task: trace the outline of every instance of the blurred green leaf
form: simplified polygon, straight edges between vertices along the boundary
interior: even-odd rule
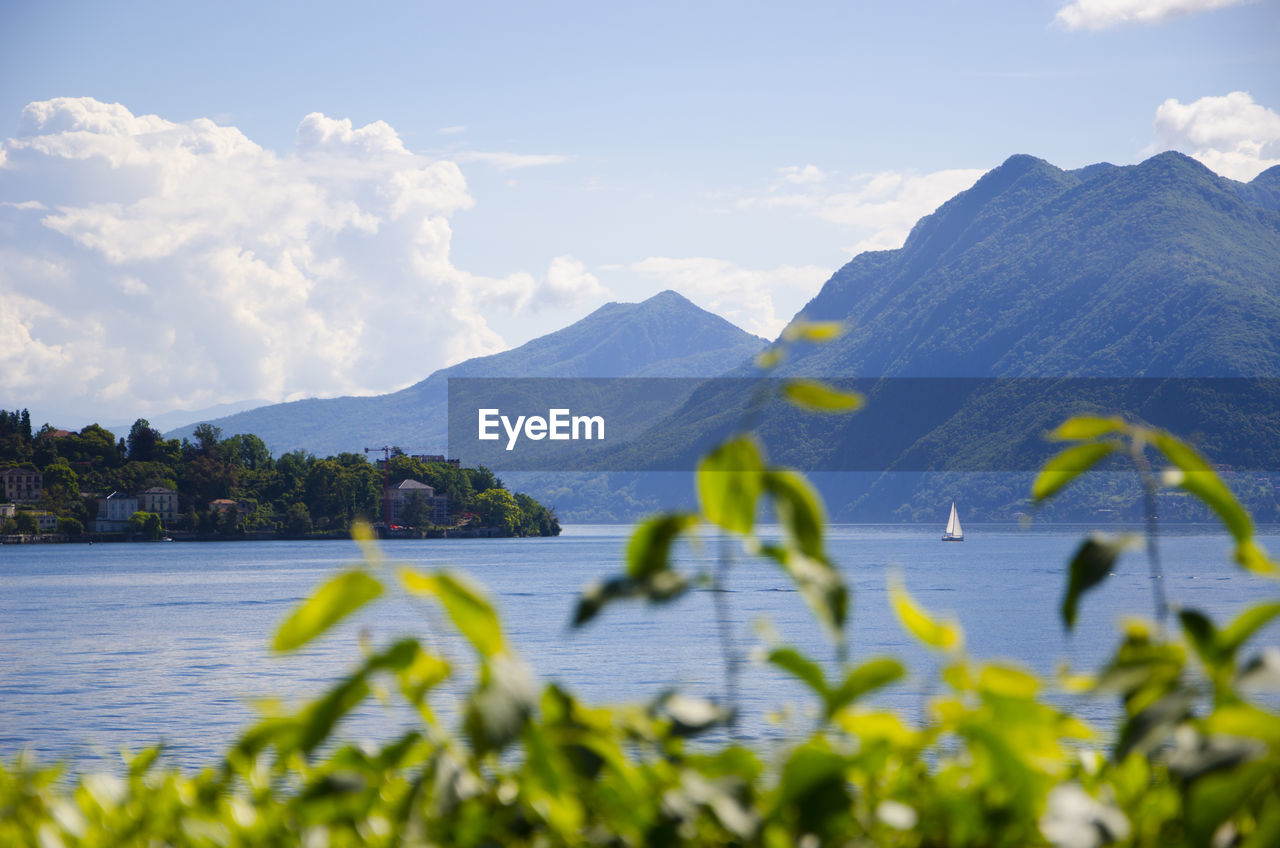
[[[1179,618],[1184,631],[1196,652],[1207,666],[1211,668],[1218,666],[1224,659],[1220,648],[1217,631],[1211,620],[1205,614],[1193,609],[1184,609],[1179,612]]]
[[[337,722],[348,714],[366,698],[370,692],[365,673],[356,673],[345,679],[331,689],[326,695],[309,706],[301,716],[293,746],[302,753],[310,753],[329,738]],[[290,751],[286,748],[282,753],[287,755]]]
[[[983,665],[978,677],[978,687],[983,693],[1003,698],[1030,701],[1040,689],[1040,680],[1034,675],[1022,669],[1006,663],[988,663]]]
[[[1171,476],[1171,481],[1197,496],[1217,514],[1237,542],[1248,540],[1252,534],[1252,521],[1217,474],[1203,457],[1187,444],[1163,431],[1152,434],[1152,440],[1166,457],[1183,474]]]
[[[889,577],[889,593],[892,606],[900,622],[906,630],[926,645],[945,651],[960,651],[963,647],[963,632],[957,623],[937,621],[915,602],[907,590],[900,574],[893,571]]]
[[[1247,570],[1256,573],[1270,576],[1274,576],[1278,569],[1277,564],[1268,557],[1266,553],[1252,538],[1237,545],[1234,555],[1236,562]]]
[[[1185,808],[1189,830],[1189,844],[1207,846],[1213,844],[1214,835],[1221,825],[1235,814],[1259,785],[1268,779],[1269,767],[1260,763],[1246,763],[1242,767],[1222,772],[1208,774],[1193,783],[1189,789]]]
[[[501,750],[519,737],[533,710],[536,694],[532,677],[525,665],[509,655],[490,656],[482,665],[480,683],[469,698],[464,719],[464,727],[475,751],[480,754]]]
[[[1256,632],[1280,615],[1280,602],[1268,602],[1249,607],[1219,634],[1218,643],[1223,651],[1232,656],[1238,651],[1239,647]]]
[[[762,351],[756,356],[755,361],[756,367],[762,370],[771,370],[783,361],[785,357],[785,348],[778,346],[772,346]]]
[[[1202,721],[1204,730],[1209,733],[1251,738],[1261,740],[1274,748],[1280,746],[1280,716],[1247,703],[1235,703],[1218,707]]]
[[[580,627],[594,619],[608,602],[625,597],[634,597],[636,593],[636,580],[624,577],[617,577],[604,581],[596,581],[591,583],[580,593],[571,622],[571,627]]]
[[[1177,726],[1189,717],[1194,700],[1188,691],[1173,691],[1155,700],[1149,705],[1139,710],[1124,723],[1116,743],[1115,758],[1122,761],[1131,751],[1146,755],[1167,742]]]
[[[649,517],[640,523],[632,534],[626,550],[627,574],[633,578],[646,578],[659,571],[668,569],[670,552],[674,540],[682,533],[697,523],[697,516],[685,513],[672,513]]]
[[[1075,441],[1096,439],[1100,437],[1124,431],[1127,426],[1121,418],[1111,417],[1077,416],[1065,421],[1049,434],[1049,438],[1058,441]]]
[[[1159,431],[1152,434],[1152,441],[1177,469],[1165,474],[1166,483],[1178,486],[1199,498],[1219,517],[1236,542],[1235,560],[1244,568],[1255,573],[1274,574],[1278,569],[1253,538],[1253,522],[1247,511],[1242,507],[1218,474],[1198,452],[1169,433]]]
[[[813,321],[795,320],[783,330],[782,339],[789,342],[800,341],[805,341],[813,343],[821,343],[831,341],[841,336],[845,330],[844,322],[830,321]]]
[[[824,700],[828,697],[829,689],[821,667],[815,662],[792,647],[784,647],[771,650],[767,656],[768,662],[785,671],[805,684],[816,694]]]
[[[823,559],[812,557],[792,548],[767,544],[761,546],[760,551],[779,563],[795,584],[803,599],[826,629],[830,637],[838,644],[842,642],[849,604],[849,592],[837,569]]]
[[[642,598],[651,603],[664,603],[679,597],[690,588],[685,575],[670,569],[656,572],[642,579],[620,576],[592,583],[580,594],[571,623],[574,628],[584,625],[593,619],[609,603],[621,600]]]
[[[1245,841],[1241,843],[1240,848],[1272,848],[1280,844],[1280,806],[1273,803],[1259,813],[1254,830]]]
[[[1128,535],[1117,537],[1107,537],[1097,533],[1087,538],[1077,550],[1068,567],[1068,583],[1061,607],[1061,618],[1069,631],[1074,628],[1079,600],[1089,590],[1103,581],[1110,573],[1118,556],[1135,542],[1135,537]]]
[[[764,488],[773,498],[778,518],[799,550],[807,556],[825,561],[823,533],[826,520],[824,507],[816,491],[804,476],[793,471],[772,469],[763,473],[762,479]]]
[[[763,461],[754,439],[746,436],[739,436],[723,443],[700,461],[696,476],[697,490],[702,513],[711,522],[730,531],[743,534],[750,533],[754,525],[756,505],[762,490]]]
[[[418,595],[435,597],[443,606],[456,627],[471,643],[477,652],[484,657],[493,657],[504,650],[504,642],[497,614],[478,587],[462,576],[443,571],[428,575],[406,567],[398,570],[402,584],[410,592]]]
[[[834,413],[843,413],[855,411],[864,405],[864,398],[859,393],[841,390],[820,381],[801,379],[791,379],[783,385],[782,392],[785,398],[795,406],[812,411]]]
[[[327,582],[291,614],[280,626],[273,641],[273,650],[280,652],[296,650],[325,632],[336,623],[368,602],[380,596],[383,592],[382,584],[364,570],[357,569],[342,573]]]
[[[795,749],[783,768],[779,789],[779,803],[803,803],[808,799],[817,795],[824,785],[843,784],[845,759],[813,740]]]
[[[828,694],[825,714],[829,718],[867,694],[902,678],[905,674],[905,668],[898,660],[891,658],[874,658],[863,663],[849,672],[839,686]]]
[[[1033,482],[1032,495],[1034,500],[1041,501],[1053,495],[1073,479],[1091,468],[1117,448],[1113,442],[1091,442],[1064,449],[1046,462]]]

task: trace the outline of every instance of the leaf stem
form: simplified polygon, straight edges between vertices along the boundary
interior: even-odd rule
[[[729,605],[727,581],[732,562],[731,540],[722,531],[720,541],[720,554],[714,574],[711,590],[724,671],[724,694],[728,713],[728,727],[732,737],[737,738],[738,706],[738,683],[739,661],[733,636]]]
[[[1163,572],[1157,540],[1158,534],[1157,499],[1158,488],[1150,463],[1145,454],[1145,440],[1136,436],[1131,443],[1131,454],[1141,480],[1144,492],[1145,534],[1146,550],[1152,587],[1156,621],[1161,630],[1165,627],[1168,615],[1168,603],[1163,582]]]

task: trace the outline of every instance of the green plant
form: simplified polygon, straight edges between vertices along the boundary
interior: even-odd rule
[[[675,544],[701,527],[714,528],[722,556],[706,584],[722,606],[735,559],[762,556],[789,574],[830,636],[839,669],[833,674],[792,645],[768,645],[767,661],[802,683],[816,708],[816,726],[775,757],[727,735],[690,741],[716,727],[732,729],[739,653],[721,618],[725,697],[716,702],[665,692],[644,705],[590,706],[554,684],[538,688],[506,640],[498,617],[480,589],[458,574],[398,567],[385,560],[368,527],[356,526],[363,561],[324,583],[283,622],[275,636],[275,651],[296,651],[393,588],[439,608],[470,647],[471,673],[462,674],[424,638],[368,646],[352,671],[314,700],[294,710],[275,704],[241,734],[217,765],[192,775],[162,765],[157,748],[135,755],[120,775],[65,775],[21,757],[0,770],[0,844],[83,845],[752,845],[1020,846],[1040,845],[1280,845],[1280,715],[1252,689],[1280,675],[1280,652],[1249,650],[1250,639],[1280,613],[1275,599],[1252,606],[1224,625],[1190,609],[1178,610],[1179,633],[1165,632],[1167,600],[1157,594],[1155,623],[1129,623],[1111,659],[1096,677],[1066,674],[1051,683],[1011,664],[982,661],[965,653],[963,628],[922,608],[895,574],[888,595],[903,628],[937,655],[937,695],[918,721],[877,706],[866,696],[900,679],[907,669],[894,657],[850,657],[844,636],[850,593],[825,547],[823,503],[802,475],[770,465],[750,434],[739,434],[710,452],[697,471],[699,511],[655,516],[637,525],[626,551],[626,570],[585,590],[573,617],[580,627],[622,599],[665,602],[699,582],[672,564]],[[1207,463],[1174,437],[1112,419],[1072,419],[1055,436],[1076,442],[1044,467],[1032,494],[1049,499],[1106,454],[1128,449],[1148,485],[1179,485],[1213,508],[1233,536],[1237,561],[1253,572],[1274,575],[1274,566],[1254,540],[1251,522]],[[374,695],[411,706],[417,724],[375,747],[342,744],[340,720]],[[1081,596],[1101,583],[1125,540],[1090,537],[1069,563],[1062,621],[1070,628]],[[1099,731],[1057,704],[1063,690],[1119,695],[1124,709],[1117,726]],[[758,538],[757,510],[766,504],[785,531],[777,543]],[[854,402],[813,387],[790,393],[799,402],[850,407]],[[441,716],[440,702],[459,690],[456,727]],[[1171,468],[1157,476],[1145,454],[1152,446]],[[1158,570],[1153,517],[1147,550]]]

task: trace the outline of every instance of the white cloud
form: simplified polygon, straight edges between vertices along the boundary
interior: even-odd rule
[[[448,135],[461,134],[467,130],[467,125],[455,125],[441,128],[436,133],[443,135]]]
[[[571,256],[554,257],[543,277],[537,278],[527,272],[519,272],[500,279],[486,278],[468,274],[465,278],[467,286],[486,293],[488,297],[487,314],[500,314],[536,313],[549,308],[558,309],[608,297],[610,293],[586,267],[583,263]]]
[[[456,163],[429,159],[407,150],[394,129],[381,121],[360,127],[316,113],[301,119],[294,149],[283,155],[263,149],[235,129],[203,119],[180,123],[87,98],[60,98],[24,108],[17,134],[0,146],[0,396],[35,409],[119,418],[172,408],[194,408],[250,397],[277,398],[391,390],[417,380],[443,365],[506,347],[482,316],[570,302],[600,294],[599,282],[571,257],[556,257],[543,278],[521,273],[498,279],[468,273],[452,265],[450,215],[474,203]]]
[[[788,166],[780,169],[780,173],[787,182],[793,184],[811,184],[820,183],[826,180],[828,175],[812,164],[808,164],[803,167],[795,166]]]
[[[570,256],[561,256],[553,259],[546,275],[534,295],[534,301],[531,305],[535,308],[552,307],[561,307],[589,300],[606,297],[609,293],[600,283],[596,277],[588,271],[583,263]]]
[[[813,186],[806,190],[772,194],[739,202],[739,208],[763,207],[791,210],[817,217],[846,229],[850,237],[850,251],[856,253],[868,250],[899,248],[919,218],[932,212],[946,200],[971,186],[984,172],[979,169],[952,169],[923,174],[883,172],[854,176],[841,186],[823,187]]]
[[[770,339],[775,338],[803,304],[814,296],[831,273],[831,269],[814,266],[786,266],[765,270],[741,268],[725,260],[701,257],[679,258],[651,257],[627,266],[629,270],[656,282],[656,290],[672,288],[751,333]]]
[[[1222,96],[1207,96],[1186,104],[1170,98],[1158,107],[1154,121],[1155,141],[1145,152],[1150,154],[1169,149],[1178,150],[1194,157],[1216,172],[1234,179],[1248,181],[1265,169],[1280,163],[1280,114],[1255,102],[1247,92],[1238,91]]]
[[[504,171],[525,168],[561,164],[568,161],[569,157],[558,154],[520,154],[504,152],[490,152],[464,151],[452,155],[456,161],[465,163],[476,162],[490,165]]]
[[[296,132],[296,147],[301,152],[326,152],[347,153],[358,152],[366,154],[404,154],[408,153],[395,130],[385,122],[377,121],[355,130],[350,119],[331,119],[320,113],[311,113],[303,118]]]
[[[1158,24],[1173,18],[1250,2],[1253,0],[1072,0],[1059,10],[1055,16],[1055,21],[1070,30],[1098,30],[1124,24]]]

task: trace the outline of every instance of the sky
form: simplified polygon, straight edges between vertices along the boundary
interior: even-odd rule
[[[977,2],[385,3],[0,2],[0,408],[31,408],[33,420],[67,428],[229,403],[380,393],[408,386],[447,364],[509,348],[578,320],[609,300],[638,301],[669,287],[759,336],[773,337],[839,267],[862,250],[899,248],[914,222],[1014,153],[1030,153],[1067,169],[1101,161],[1130,165],[1164,149],[1179,149],[1231,179],[1247,180],[1280,160],[1280,0],[1029,0]]]

